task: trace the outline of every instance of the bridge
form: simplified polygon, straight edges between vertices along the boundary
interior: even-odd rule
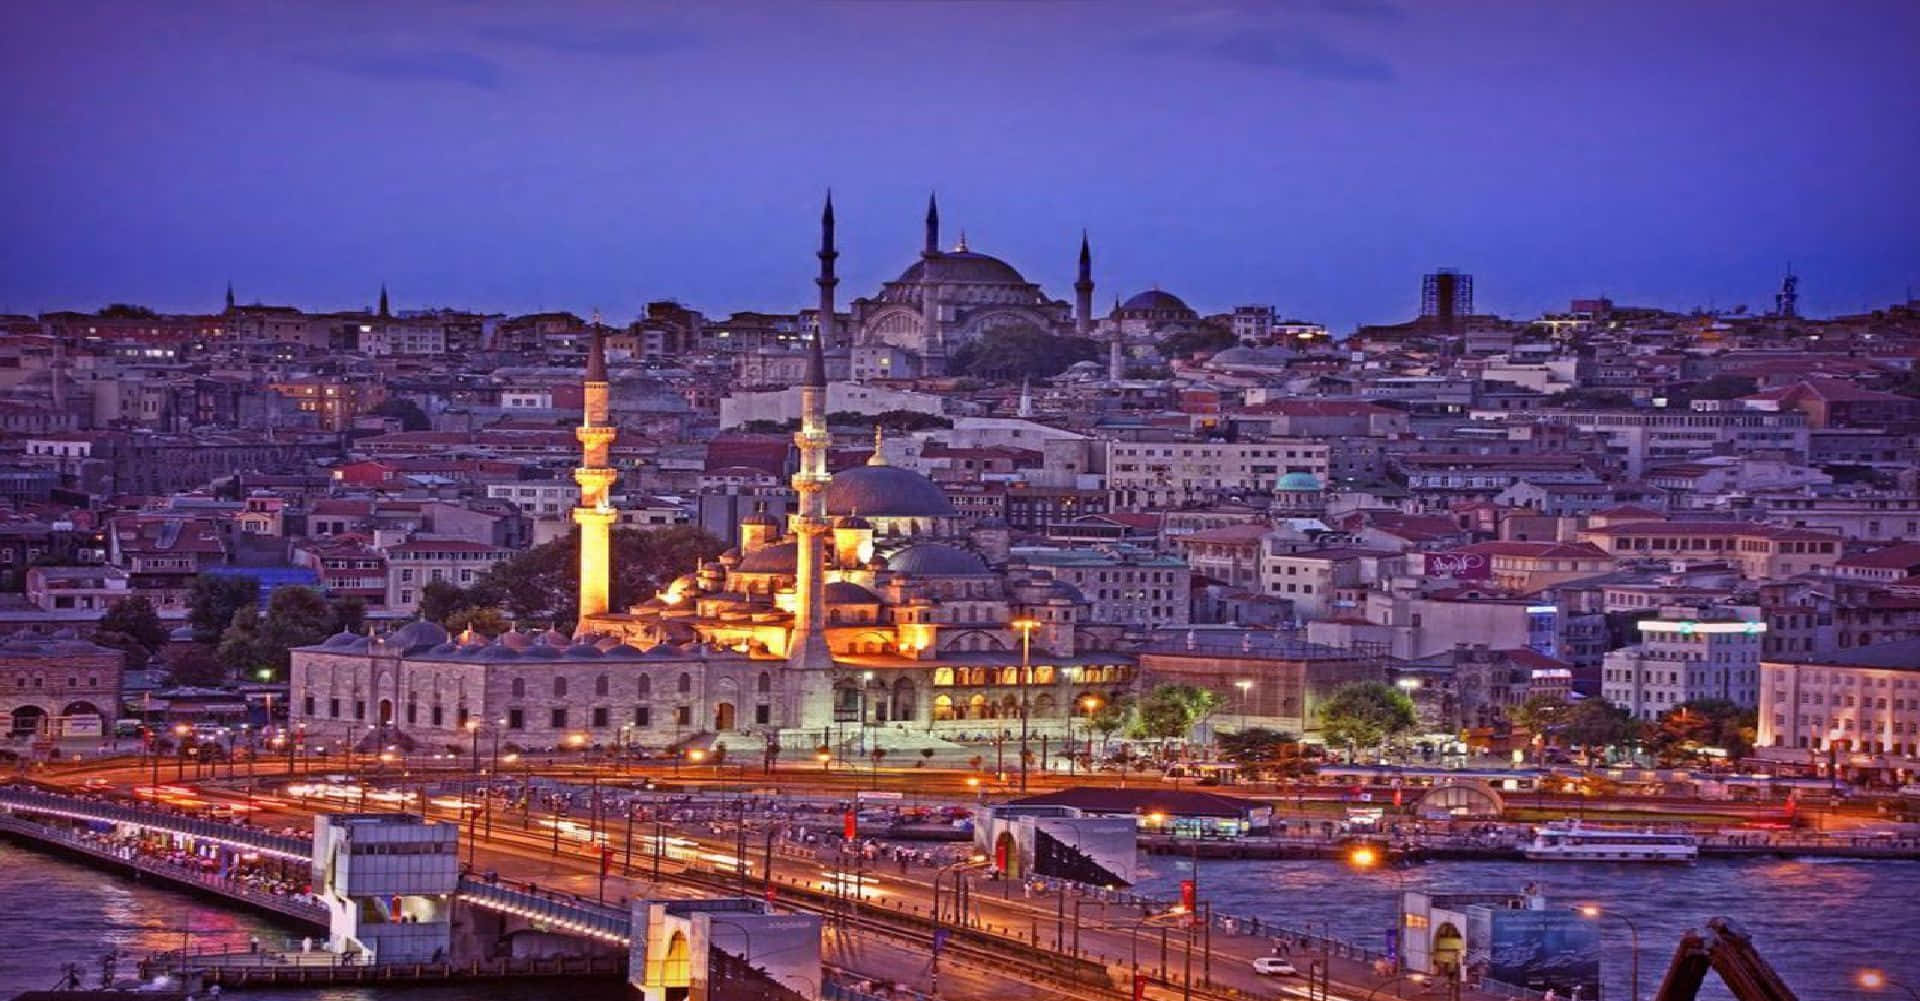
[[[18,786],[0,786],[0,808],[12,813],[30,813],[84,821],[123,824],[151,831],[178,835],[289,861],[308,863],[312,857],[312,838],[276,834],[262,829],[97,800],[45,792]]]

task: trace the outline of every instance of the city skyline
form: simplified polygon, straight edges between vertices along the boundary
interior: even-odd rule
[[[1392,4],[1320,2],[1254,8],[1130,6],[1123,16],[1094,16],[1084,4],[829,5],[618,17],[592,6],[531,15],[507,6],[200,8],[165,13],[106,3],[24,17],[1,50],[18,104],[3,133],[24,154],[0,175],[20,197],[0,215],[15,238],[0,286],[0,310],[22,312],[136,301],[167,311],[214,310],[229,279],[242,298],[323,308],[366,307],[384,279],[398,308],[589,309],[632,316],[647,299],[672,298],[704,311],[800,309],[811,302],[813,216],[826,186],[838,193],[843,296],[869,295],[913,260],[926,191],[939,190],[948,233],[1011,263],[1057,298],[1068,298],[1081,228],[1093,234],[1097,308],[1156,285],[1211,313],[1258,301],[1339,332],[1416,313],[1419,275],[1441,265],[1475,273],[1481,310],[1526,316],[1586,295],[1655,306],[1765,309],[1789,263],[1802,277],[1803,313],[1843,314],[1901,299],[1920,269],[1910,238],[1920,207],[1897,181],[1920,165],[1920,147],[1897,117],[1917,75],[1898,52],[1917,16],[1903,5],[1869,4],[1810,17],[1792,7],[1529,11],[1510,4],[1447,12]],[[1804,50],[1854,54],[1795,73]]]

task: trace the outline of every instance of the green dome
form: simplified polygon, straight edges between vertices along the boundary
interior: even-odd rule
[[[1277,491],[1298,492],[1314,492],[1322,489],[1322,485],[1318,478],[1310,473],[1302,472],[1289,472],[1280,477],[1276,487]]]

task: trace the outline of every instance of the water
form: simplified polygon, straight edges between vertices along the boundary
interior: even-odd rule
[[[1704,860],[1690,867],[1574,863],[1438,862],[1395,873],[1353,871],[1341,863],[1325,861],[1201,861],[1200,892],[1219,911],[1295,927],[1329,922],[1335,934],[1380,947],[1402,879],[1407,888],[1516,890],[1528,882],[1541,883],[1553,904],[1589,903],[1631,917],[1641,930],[1641,995],[1652,997],[1682,932],[1720,914],[1737,920],[1753,935],[1762,953],[1803,1001],[1905,1001],[1897,988],[1876,994],[1857,987],[1850,978],[1862,967],[1880,968],[1898,981],[1920,985],[1920,935],[1911,916],[1913,899],[1920,898],[1920,862],[1770,860]],[[243,948],[252,934],[273,945],[302,932],[202,899],[0,842],[0,998],[55,985],[63,963],[79,963],[89,986],[95,981],[98,957],[112,947],[123,951],[120,973],[129,977],[139,956],[182,946]],[[403,994],[407,1001],[542,1001],[553,996],[552,984],[526,983],[464,987],[245,993],[258,1001],[366,1001]],[[1610,919],[1602,925],[1607,954],[1603,972],[1609,999],[1627,998],[1628,940],[1624,925]],[[1182,858],[1147,856],[1141,891],[1172,899],[1191,864]],[[569,1001],[628,1001],[623,987],[568,985]],[[1703,997],[1725,1001],[1729,996],[1710,975]]]
[[[1731,918],[1751,935],[1762,955],[1803,1001],[1907,1001],[1898,987],[1869,992],[1851,980],[1861,968],[1877,968],[1899,982],[1920,986],[1920,930],[1913,916],[1914,899],[1920,895],[1920,862],[1861,862],[1827,859],[1708,859],[1686,867],[1601,863],[1504,861],[1434,862],[1401,871],[1355,871],[1338,861],[1200,861],[1200,893],[1220,913],[1249,916],[1299,929],[1329,923],[1334,934],[1382,951],[1399,889],[1517,891],[1530,881],[1542,885],[1551,906],[1590,904],[1631,919],[1640,928],[1640,994],[1653,996],[1683,932],[1719,915]],[[1603,919],[1603,981],[1607,999],[1627,999],[1630,967],[1629,935],[1622,921]],[[1191,877],[1190,860],[1149,855],[1139,891],[1167,899],[1177,897],[1179,880]],[[1731,998],[1711,973],[1702,998]]]
[[[117,976],[134,977],[139,959],[150,953],[180,948],[184,942],[194,948],[245,948],[251,935],[273,948],[306,933],[196,896],[129,879],[0,841],[0,1000],[24,991],[51,989],[60,978],[63,964],[78,963],[85,986],[97,983],[100,956],[116,946],[122,953]],[[453,987],[255,991],[232,995],[256,1001],[371,1001],[399,997],[412,1001],[546,1001],[557,995],[553,982],[530,981]],[[570,983],[563,990],[569,1001],[632,1001],[624,986]]]

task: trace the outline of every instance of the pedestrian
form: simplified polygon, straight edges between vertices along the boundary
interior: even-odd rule
[[[311,936],[305,936],[302,941],[302,953],[311,953],[313,944],[313,940]]]
[[[256,935],[249,936],[249,951],[256,954],[260,952],[260,938]]]

